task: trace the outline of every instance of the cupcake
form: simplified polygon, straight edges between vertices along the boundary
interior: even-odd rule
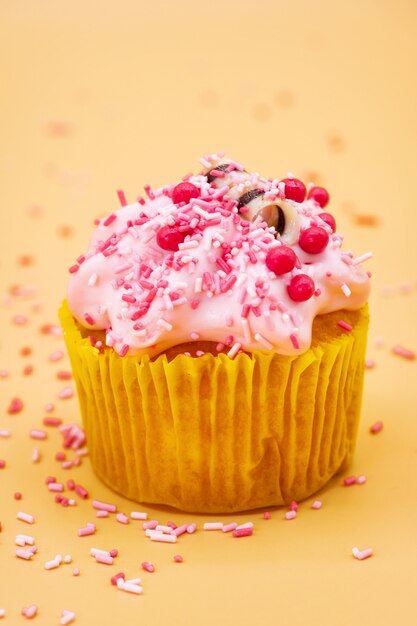
[[[203,171],[155,191],[146,186],[147,199],[140,198],[99,220],[86,253],[71,267],[67,296],[59,313],[72,366],[92,465],[98,476],[112,489],[135,501],[167,505],[193,512],[230,512],[284,504],[311,496],[349,464],[353,453],[360,413],[368,320],[369,275],[361,265],[371,254],[355,258],[352,252],[342,250],[342,235],[337,232],[334,216],[327,212],[328,192],[319,186],[307,188],[297,178],[269,179],[248,172],[238,163],[219,154],[202,159]]]

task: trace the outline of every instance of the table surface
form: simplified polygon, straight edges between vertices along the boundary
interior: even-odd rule
[[[416,362],[391,353],[395,344],[417,351],[416,204],[413,200],[416,167],[417,85],[415,80],[417,5],[413,2],[374,1],[348,3],[266,0],[255,3],[212,0],[209,4],[120,1],[116,3],[3,0],[0,9],[0,70],[4,89],[0,105],[0,328],[0,431],[9,430],[10,438],[0,437],[0,456],[7,464],[0,472],[0,608],[6,609],[5,624],[22,624],[21,608],[37,604],[36,623],[58,625],[63,609],[75,612],[77,625],[131,623],[178,626],[279,624],[328,626],[416,624],[415,585],[417,502],[417,475]],[[362,419],[351,475],[365,474],[367,483],[346,488],[339,475],[317,496],[324,503],[320,510],[311,509],[312,498],[301,504],[296,520],[285,521],[285,509],[271,509],[271,520],[264,520],[261,511],[212,519],[254,523],[254,536],[241,539],[201,529],[208,517],[131,503],[108,490],[95,476],[86,456],[79,467],[64,470],[54,456],[63,448],[58,429],[43,427],[46,403],[55,404],[52,414],[71,424],[81,421],[76,398],[60,399],[58,393],[73,382],[58,378],[58,372],[69,370],[68,360],[50,361],[50,354],[64,349],[63,338],[56,333],[57,309],[65,292],[68,268],[87,245],[94,218],[118,207],[115,189],[122,188],[130,200],[148,183],[156,187],[197,169],[200,155],[222,149],[249,167],[269,176],[284,177],[289,170],[305,180],[323,183],[332,195],[330,208],[347,240],[345,247],[359,254],[372,250],[375,257],[366,263],[373,276],[368,356],[375,366],[367,370]],[[197,522],[198,532],[181,538],[176,545],[150,543],[138,522],[122,525],[112,517],[96,520],[91,498],[116,503],[119,511],[143,510],[161,522]],[[71,478],[87,488],[91,497],[67,508],[55,503],[44,482],[49,474],[64,482]],[[143,596],[130,595],[110,586],[110,576],[120,571],[143,580]],[[21,533],[34,535],[39,551],[30,562],[15,558],[15,535]],[[91,547],[120,550],[114,566],[97,564],[88,554]],[[44,563],[59,554],[71,554],[73,563],[46,572]],[[372,548],[375,554],[364,562],[352,558],[351,547]],[[78,538],[77,529],[89,522],[98,524],[95,536]],[[14,397],[23,399],[24,410],[11,416],[6,410]],[[18,510],[35,515],[33,527],[15,518]],[[30,439],[30,429],[47,429],[47,441]],[[157,570],[150,574],[141,569],[142,561],[151,561]],[[385,425],[378,435],[368,432],[377,420]],[[34,447],[40,451],[39,462],[31,461]],[[184,563],[174,563],[173,554],[182,554]]]

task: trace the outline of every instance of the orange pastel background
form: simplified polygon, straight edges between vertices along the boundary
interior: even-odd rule
[[[278,624],[285,626],[416,625],[415,601],[417,502],[417,362],[391,354],[396,344],[417,352],[417,266],[414,185],[417,162],[417,84],[414,78],[417,55],[417,4],[411,0],[369,0],[349,2],[294,0],[178,2],[120,0],[116,2],[2,0],[0,7],[0,431],[10,430],[10,437],[0,437],[0,459],[7,461],[0,474],[0,609],[6,609],[4,624],[24,624],[21,608],[37,603],[36,624],[57,625],[63,609],[74,611],[79,626],[127,624],[186,626]],[[374,274],[368,356],[376,365],[367,371],[362,421],[351,474],[366,474],[367,484],[345,488],[339,475],[319,494],[322,510],[311,510],[311,499],[301,504],[296,520],[285,521],[285,509],[275,509],[267,522],[259,512],[220,517],[221,521],[253,521],[254,536],[237,540],[226,534],[201,530],[206,517],[135,504],[115,495],[94,477],[87,457],[78,468],[63,470],[54,455],[63,447],[58,430],[42,426],[45,403],[55,403],[54,414],[69,423],[80,421],[76,399],[58,399],[58,392],[70,383],[57,379],[57,372],[70,369],[67,358],[51,363],[48,355],[64,348],[62,337],[40,332],[45,324],[57,325],[57,310],[66,291],[67,269],[86,248],[94,218],[118,207],[116,188],[133,200],[147,183],[157,187],[199,168],[198,157],[221,149],[263,175],[283,177],[290,171],[300,178],[325,184],[332,196],[330,208],[346,238],[345,247],[359,254],[372,250],[375,256],[366,266]],[[112,518],[97,521],[97,535],[79,539],[76,530],[96,518],[89,499],[67,509],[56,503],[44,484],[47,474],[85,485],[92,497],[116,503],[120,511],[144,510],[162,523],[197,521],[198,533],[181,538],[176,545],[149,543],[137,521],[124,526]],[[143,596],[128,595],[111,586],[108,579],[119,571],[143,579]],[[19,532],[34,535],[39,551],[29,563],[15,558],[15,537]],[[114,566],[97,565],[88,554],[91,547],[120,550]],[[72,554],[73,563],[48,572],[42,565],[57,554]],[[352,559],[351,547],[373,547],[374,557],[362,562]],[[22,397],[25,409],[11,416],[6,411],[13,397]],[[37,521],[32,527],[16,519],[19,509],[33,514]],[[28,436],[33,427],[49,431],[47,441],[35,441]],[[371,435],[368,428],[379,419],[385,424],[382,433]],[[155,563],[153,575],[140,569],[142,560]],[[34,446],[40,448],[40,462],[31,461]],[[182,554],[184,563],[173,563],[173,554]],[[27,357],[20,353],[25,345],[33,350]],[[12,495],[18,490],[24,495],[19,503]],[[80,567],[80,577],[72,576],[73,567]]]

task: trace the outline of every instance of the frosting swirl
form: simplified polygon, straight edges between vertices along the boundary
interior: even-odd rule
[[[272,350],[285,355],[299,354],[309,349],[314,316],[342,309],[356,309],[366,302],[369,292],[369,277],[359,262],[371,255],[354,259],[352,253],[341,251],[342,235],[333,232],[334,220],[313,198],[299,202],[290,199],[285,182],[248,174],[239,163],[217,156],[203,161],[207,169],[197,176],[188,176],[183,182],[148,192],[149,199],[125,206],[101,220],[91,240],[87,253],[72,267],[67,296],[70,309],[80,324],[87,328],[105,330],[107,344],[123,356],[128,353],[156,355],[174,346],[192,341],[210,341],[230,346],[230,357],[241,351]]]

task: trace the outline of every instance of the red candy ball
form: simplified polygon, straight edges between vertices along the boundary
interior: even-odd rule
[[[320,207],[324,208],[328,204],[330,197],[328,191],[324,188],[319,186],[315,186],[309,189],[308,196],[308,200],[314,200]]]
[[[309,276],[305,274],[298,274],[292,278],[290,283],[287,288],[288,293],[291,299],[296,302],[302,302],[307,300],[311,298],[314,293],[315,289],[315,285],[313,280]]]
[[[188,203],[191,198],[196,198],[200,196],[200,190],[193,184],[189,182],[181,182],[174,187],[172,194],[172,199],[175,204],[182,202]]]
[[[299,240],[299,244],[302,249],[306,252],[310,254],[317,254],[321,252],[327,245],[329,240],[329,236],[323,228],[319,227],[312,226],[301,232]]]
[[[156,239],[157,243],[162,249],[170,251],[177,251],[179,244],[184,242],[186,235],[190,233],[186,231],[184,232],[179,231],[177,226],[172,226],[166,225],[161,228],[156,235]]]
[[[336,232],[336,222],[334,217],[330,213],[324,212],[319,214],[319,217],[328,225],[329,225],[333,232]]]
[[[306,196],[306,187],[303,182],[295,178],[291,179],[287,178],[280,181],[285,183],[285,195],[287,199],[293,200],[300,203],[303,202]]]
[[[268,269],[277,275],[281,275],[291,271],[294,268],[297,258],[292,248],[282,245],[269,250],[266,256],[265,262]]]

